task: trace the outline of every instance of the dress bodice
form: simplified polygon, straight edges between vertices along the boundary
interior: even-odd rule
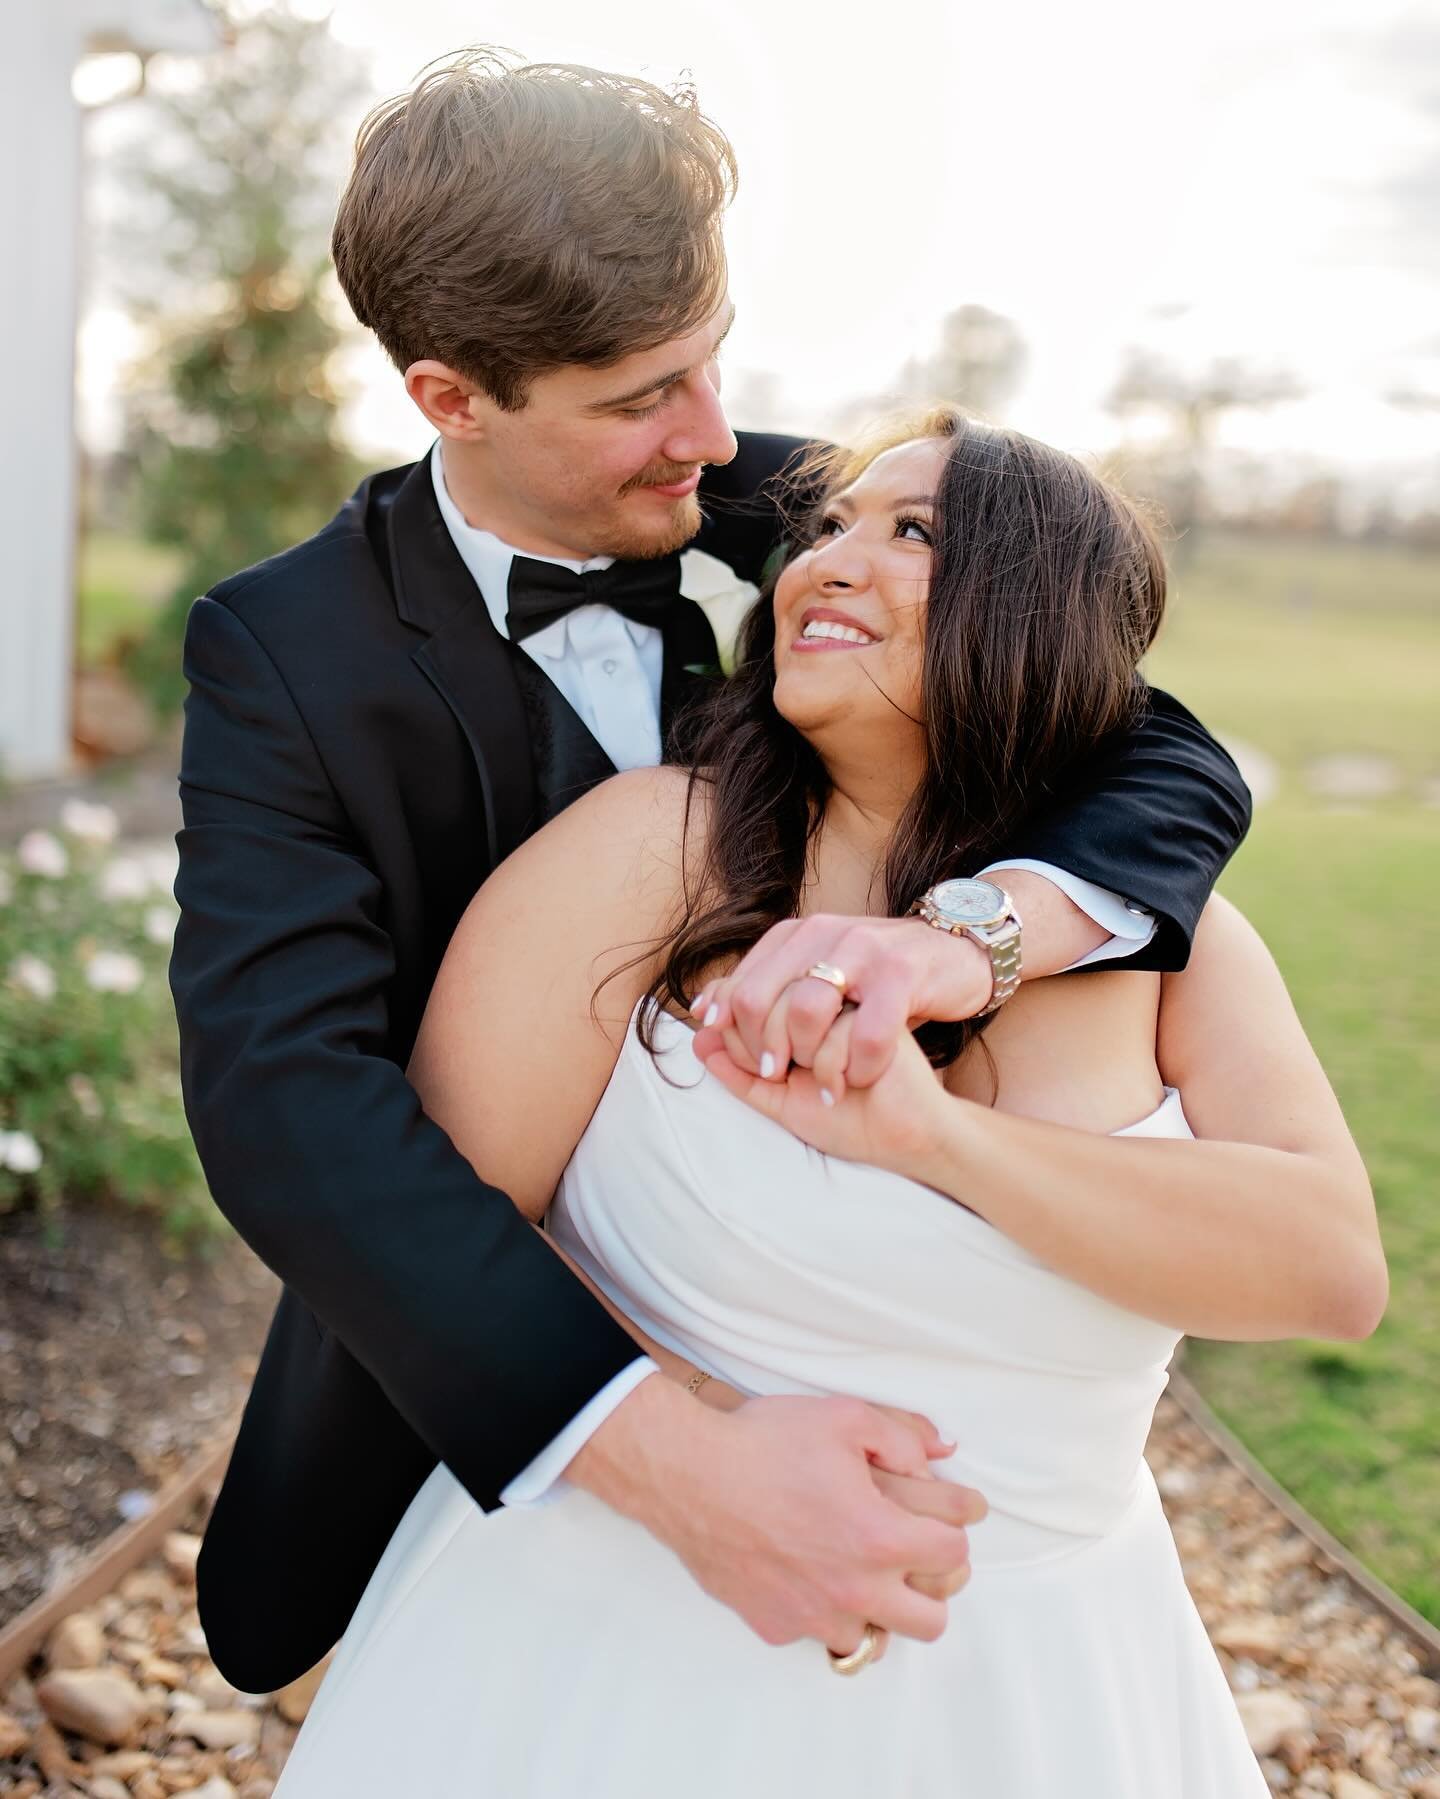
[[[686,1024],[661,1012],[653,1059],[631,1026],[605,1093],[564,1175],[548,1221],[551,1232],[622,1309],[659,1341],[749,1393],[841,1393],[925,1412],[960,1448],[936,1473],[980,1488],[991,1515],[974,1533],[975,1566],[1045,1559],[1109,1531],[1136,1496],[1144,1444],[1180,1332],[1105,1300],[1052,1269],[980,1217],[914,1180],[819,1153],[730,1094],[696,1062]],[[1156,1111],[1116,1135],[1191,1137],[1178,1090],[1170,1088]]]

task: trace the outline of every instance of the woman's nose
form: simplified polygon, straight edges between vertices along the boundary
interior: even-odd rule
[[[824,592],[839,590],[852,591],[868,585],[868,564],[863,554],[843,536],[830,538],[815,548],[810,555],[808,572],[812,585],[818,590]]]

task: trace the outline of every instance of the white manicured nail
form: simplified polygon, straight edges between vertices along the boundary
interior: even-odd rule
[[[720,1010],[718,1004],[712,1003],[706,1012],[703,1023],[707,1027],[712,1027],[717,1021],[720,1014]]]
[[[774,1076],[776,1064],[774,1055],[767,1051],[762,1054],[760,1062],[760,1071],[762,1078],[769,1080]]]
[[[829,1090],[822,1087],[820,1090],[820,1097],[823,1104],[828,1107],[833,1107],[835,1103],[835,1099],[833,1093]]]
[[[688,1008],[692,1016],[699,1016],[703,1005],[704,995],[700,994],[693,1000]]]

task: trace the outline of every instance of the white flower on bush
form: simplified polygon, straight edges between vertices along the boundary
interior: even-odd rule
[[[27,872],[53,879],[63,878],[69,868],[69,855],[61,841],[51,833],[40,829],[28,831],[21,839],[18,848],[19,865]]]
[[[78,1071],[71,1074],[67,1080],[67,1086],[79,1109],[85,1117],[91,1120],[97,1120],[103,1115],[103,1107],[97,1090],[89,1077]]]
[[[143,968],[137,958],[127,952],[100,950],[91,957],[86,967],[86,980],[93,990],[104,992],[130,993],[136,990],[143,982]]]
[[[156,848],[143,852],[140,858],[151,884],[155,890],[173,896],[173,886],[179,867],[179,852],[173,843],[167,847]]]
[[[39,958],[29,953],[22,953],[12,962],[9,977],[12,984],[39,1000],[48,1001],[54,997],[57,986],[56,977],[51,967]]]
[[[85,841],[98,844],[107,844],[113,841],[118,833],[119,821],[115,812],[103,803],[90,804],[80,799],[70,799],[62,806],[60,817],[61,826],[70,834]]]
[[[30,1174],[36,1172],[43,1162],[43,1156],[39,1146],[32,1136],[23,1131],[11,1132],[0,1131],[0,1165],[20,1174]]]
[[[173,943],[178,914],[166,907],[157,905],[147,909],[144,916],[144,928],[146,936],[150,941],[163,946]]]
[[[100,875],[98,885],[101,896],[108,902],[141,900],[148,896],[151,883],[146,869],[140,861],[132,857],[117,857],[106,864]]]

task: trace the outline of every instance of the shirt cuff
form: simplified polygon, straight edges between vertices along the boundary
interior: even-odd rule
[[[1079,908],[1110,933],[1108,939],[1059,972],[1071,972],[1103,961],[1131,956],[1145,948],[1154,937],[1157,923],[1153,914],[1133,901],[1045,862],[1026,859],[1011,859],[994,862],[978,872],[982,877],[998,869],[1015,869],[1034,873],[1050,881]]]
[[[510,1506],[536,1506],[562,1497],[572,1487],[562,1472],[599,1427],[642,1380],[661,1371],[658,1364],[648,1355],[641,1355],[612,1378],[535,1458],[500,1491],[501,1503]]]

